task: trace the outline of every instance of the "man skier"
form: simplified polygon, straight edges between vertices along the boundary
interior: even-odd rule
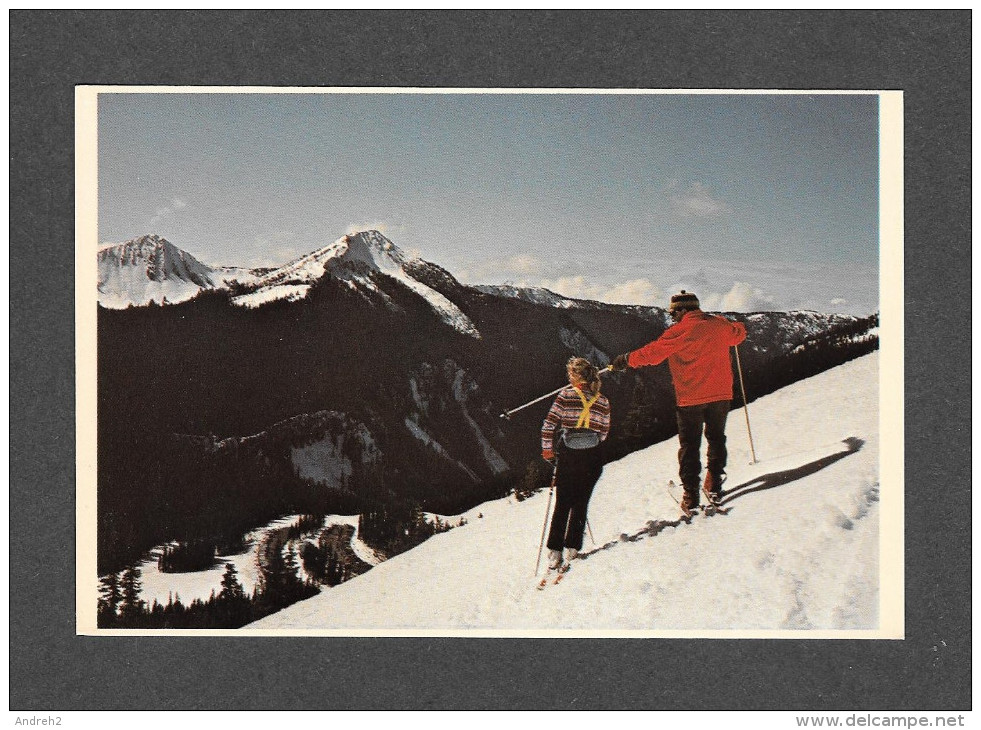
[[[676,395],[676,411],[679,434],[679,475],[684,487],[684,496],[680,507],[687,516],[699,505],[699,483],[701,468],[700,448],[703,427],[708,444],[706,477],[702,488],[710,502],[716,502],[721,492],[727,458],[725,426],[733,394],[733,381],[729,349],[747,338],[744,324],[702,312],[696,295],[683,290],[670,298],[670,313],[674,323],[657,339],[637,350],[620,355],[613,360],[611,368],[616,371],[668,362]]]

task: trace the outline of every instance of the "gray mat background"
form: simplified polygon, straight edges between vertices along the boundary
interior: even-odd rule
[[[151,710],[542,709],[966,710],[971,708],[970,331],[971,15],[969,11],[691,11],[541,12],[349,11],[343,12],[11,11],[10,20],[10,710],[22,711],[141,709]],[[74,563],[73,90],[74,84],[311,85],[497,87],[902,89],[906,113],[906,641],[613,640],[180,638],[83,638],[74,636]]]

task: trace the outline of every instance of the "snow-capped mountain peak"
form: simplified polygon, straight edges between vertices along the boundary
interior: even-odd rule
[[[260,287],[307,284],[314,282],[330,270],[345,267],[359,269],[363,268],[389,274],[402,270],[408,259],[398,247],[379,232],[371,230],[343,236],[330,244],[298,258],[270,272],[255,283]]]
[[[400,248],[378,231],[374,230],[369,230],[351,235],[346,235],[339,239],[339,244],[347,247],[342,256],[349,261],[360,261],[381,271],[390,270],[394,267],[402,268],[411,260]]]
[[[379,285],[378,274],[390,277],[426,300],[442,320],[459,331],[474,337],[480,337],[477,329],[466,315],[443,294],[417,278],[418,270],[425,267],[424,263],[408,256],[396,245],[375,229],[342,236],[330,244],[297,259],[267,274],[256,281],[254,290],[233,299],[235,303],[243,306],[256,307],[280,299],[296,300],[305,297],[313,283],[328,274],[352,289],[369,297],[380,298],[389,306],[395,306]]]
[[[179,302],[189,299],[204,289],[212,289],[225,283],[215,270],[160,236],[150,234],[138,237],[123,243],[101,246],[98,252],[99,300],[102,305],[111,308],[123,308],[130,305],[140,306],[150,303]]]

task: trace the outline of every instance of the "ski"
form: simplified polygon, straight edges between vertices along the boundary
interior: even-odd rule
[[[721,486],[725,481],[725,477],[723,474],[719,485],[720,491],[710,492],[703,489],[703,493],[707,501],[705,514],[727,514],[729,509],[722,506],[721,501]]]
[[[690,509],[685,509],[681,501],[678,500],[671,490],[677,487],[676,483],[672,480],[670,480],[667,486],[667,490],[669,495],[676,504],[678,505],[681,512],[682,519],[689,520],[697,513],[698,508]]]
[[[708,516],[712,514],[728,514],[730,508],[723,507],[719,500],[719,495],[713,495],[706,495],[707,503],[702,507],[701,507],[703,515]]]
[[[549,568],[546,573],[537,586],[538,590],[543,590],[549,585],[558,585],[562,580],[566,573],[571,569],[571,565],[566,561],[557,568]]]
[[[688,510],[684,509],[681,502],[674,495],[671,490],[677,487],[676,483],[671,479],[667,485],[668,493],[681,510],[683,520],[689,520],[698,514],[701,514],[706,517],[716,514],[728,514],[730,508],[723,507],[719,501],[719,495],[713,495],[705,494],[707,500],[707,504],[697,506]]]
[[[706,491],[703,484],[703,493],[707,501],[705,515],[716,513],[723,514],[728,514],[728,508],[724,508],[721,504],[721,488],[727,478],[723,474],[718,485],[720,491]]]
[[[560,566],[557,572],[558,573],[553,581],[553,585],[558,585],[562,580],[565,575],[571,568],[570,563],[566,562]]]

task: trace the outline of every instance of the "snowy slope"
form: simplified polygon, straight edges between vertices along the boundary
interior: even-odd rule
[[[878,356],[877,352],[763,398],[749,406],[758,461],[753,465],[742,411],[732,413],[728,429],[730,452],[726,501],[731,513],[681,523],[678,507],[666,486],[677,474],[677,444],[674,438],[606,466],[588,511],[595,545],[587,534],[584,552],[562,584],[536,591],[534,570],[548,497],[545,491],[523,502],[507,499],[486,503],[466,513],[467,525],[436,536],[415,549],[380,564],[366,574],[250,625],[247,629],[310,632],[539,634],[567,630],[575,634],[678,632],[684,635],[734,629],[742,632],[864,630],[879,626],[879,522]]]
[[[479,291],[497,296],[514,298],[536,304],[565,309],[574,308],[581,305],[579,301],[565,297],[542,287],[521,287],[505,284],[503,285],[476,285],[472,287]]]

